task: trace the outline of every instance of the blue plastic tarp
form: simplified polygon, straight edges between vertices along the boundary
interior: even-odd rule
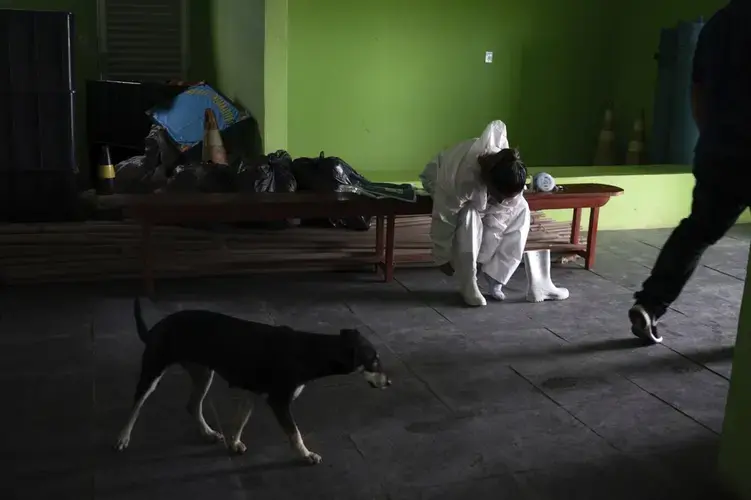
[[[154,108],[148,112],[154,121],[163,127],[181,151],[186,151],[202,141],[204,133],[204,117],[206,109],[212,109],[217,120],[218,127],[221,131],[247,118],[247,113],[241,111],[209,85],[201,84],[189,88],[174,98],[170,108]]]

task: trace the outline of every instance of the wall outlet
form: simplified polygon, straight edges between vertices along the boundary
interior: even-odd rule
[[[485,63],[489,63],[488,64],[493,62],[493,52],[491,51],[487,51],[485,54]]]

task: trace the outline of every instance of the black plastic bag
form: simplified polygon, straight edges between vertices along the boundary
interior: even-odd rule
[[[180,156],[179,152],[170,141],[162,127],[153,126],[145,139],[144,154],[126,159],[118,163],[115,167],[116,174],[114,183],[115,193],[140,194],[151,193],[164,186],[178,164]]]
[[[180,152],[177,148],[171,141],[164,128],[160,126],[154,125],[145,139],[145,147],[144,151],[146,168],[152,170],[159,166],[164,166],[170,175],[172,171],[180,162]]]
[[[358,186],[367,180],[342,159],[337,157],[326,157],[322,151],[318,158],[300,158],[293,161],[292,166],[292,171],[297,181],[298,189],[319,192],[334,192],[338,191],[339,186],[346,185]],[[341,227],[356,230],[368,230],[372,222],[372,216],[362,216],[344,219],[329,219],[329,223],[335,227]]]
[[[178,193],[182,194],[205,193],[230,193],[236,191],[234,172],[227,165],[208,163],[200,163],[196,164],[180,165],[175,167],[162,188],[156,190],[155,193]],[[211,231],[226,227],[224,223],[205,222],[207,223],[184,223],[175,225],[181,227]],[[155,172],[164,171],[161,165]]]
[[[194,164],[181,166],[177,166],[174,170],[173,175],[168,179],[166,184],[161,191],[173,193],[228,193],[236,191],[235,178],[231,170],[228,166],[218,164],[209,163],[205,164]]]
[[[134,156],[119,163],[115,166],[114,193],[140,194],[147,194],[153,192],[150,180],[152,173],[147,165],[147,157],[143,155],[139,156]]]
[[[297,191],[297,182],[291,170],[292,160],[291,156],[283,149],[269,155],[261,157],[258,161],[252,164],[241,163],[237,173],[237,183],[238,191],[242,193],[289,193]],[[289,220],[248,223],[241,223],[240,227],[247,227],[273,229],[282,229],[296,225],[294,218]]]
[[[114,187],[115,193],[122,194],[149,194],[160,188],[164,187],[167,182],[167,177],[163,166],[150,167],[148,157],[144,155],[132,157],[119,163],[115,167],[116,175],[114,181]]]
[[[284,149],[263,157],[259,162],[249,165],[242,161],[238,169],[237,178],[238,191],[258,193],[271,192],[295,192],[297,188],[297,182],[291,170],[292,160],[289,154]]]

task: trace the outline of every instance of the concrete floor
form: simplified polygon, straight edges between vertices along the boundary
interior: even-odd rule
[[[131,310],[136,284],[104,286],[59,286],[6,290],[0,301],[0,389],[3,395],[2,428],[0,498],[37,499],[390,499],[619,499],[708,498],[722,422],[751,230],[740,226],[707,254],[698,273],[664,322],[665,345],[640,348],[629,333],[626,316],[632,293],[647,274],[667,231],[601,233],[595,272],[571,267],[554,269],[555,280],[572,291],[568,302],[536,304],[514,301],[477,310],[462,308],[450,284],[435,270],[397,270],[397,282],[383,285],[368,274],[308,274],[297,277],[280,275],[240,280],[202,280],[160,283],[160,302],[145,306],[147,323],[180,308],[209,308],[247,318],[324,332],[357,326],[376,343],[395,383],[388,391],[374,391],[356,376],[326,379],[311,384],[296,403],[296,415],[309,448],[324,456],[318,467],[299,466],[267,408],[260,401],[246,433],[247,455],[231,458],[221,446],[203,444],[184,408],[190,384],[179,368],[168,374],[142,413],[128,451],[117,455],[110,448],[130,406],[142,348],[136,335]],[[225,430],[233,412],[233,395],[219,378],[210,392],[206,414],[210,423]],[[521,291],[526,280],[521,269],[512,282]]]

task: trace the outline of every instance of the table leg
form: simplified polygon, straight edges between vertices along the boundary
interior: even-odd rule
[[[375,267],[377,273],[380,266],[384,264],[384,216],[380,215],[376,217],[376,244],[375,242],[376,249],[377,263]]]
[[[142,233],[141,237],[142,253],[143,275],[144,287],[147,297],[153,299],[155,294],[153,251],[152,244],[152,232],[153,226],[150,221],[142,221],[141,226]]]
[[[581,221],[582,215],[582,208],[573,208],[573,216],[571,228],[570,241],[573,244],[580,244]]]
[[[395,233],[395,215],[388,215],[386,221],[386,233],[385,256],[385,262],[384,277],[386,282],[390,282],[393,280],[394,266]]]
[[[585,269],[589,270],[594,266],[596,252],[597,234],[599,218],[599,207],[593,207],[590,211],[590,217],[588,229],[585,265]]]

